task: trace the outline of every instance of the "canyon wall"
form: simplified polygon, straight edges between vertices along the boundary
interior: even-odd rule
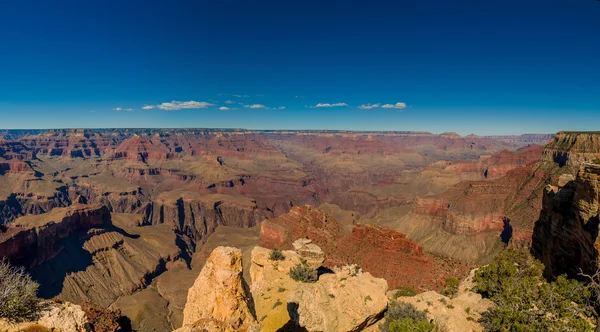
[[[600,178],[600,164],[584,163],[580,168],[576,178],[566,175],[562,179],[557,186],[547,185],[544,195],[543,206],[539,219],[536,223],[533,234],[532,251],[534,255],[544,263],[546,276],[552,278],[565,274],[577,278],[580,271],[592,275],[598,267],[598,251],[600,247],[600,241],[598,240],[600,204],[600,188],[597,183]]]

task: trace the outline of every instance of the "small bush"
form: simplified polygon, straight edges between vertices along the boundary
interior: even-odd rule
[[[293,280],[308,283],[312,283],[318,281],[318,273],[316,269],[311,268],[305,264],[300,263],[296,267],[290,268],[290,276]]]
[[[38,286],[24,270],[22,267],[18,268],[11,266],[5,258],[0,261],[0,317],[15,321],[20,321],[34,318],[40,312],[40,302],[36,295]]]
[[[282,302],[278,300],[278,301],[275,302],[272,308],[273,309],[274,309],[283,304]]]
[[[285,256],[283,255],[282,251],[278,249],[275,249],[271,251],[269,259],[274,261],[278,261],[285,260]]]
[[[400,297],[406,297],[415,296],[416,294],[415,290],[412,287],[408,286],[399,286],[393,296],[393,299],[397,299]]]
[[[280,293],[285,291],[287,289],[280,287],[278,288],[278,292],[280,292]]]
[[[408,331],[425,332],[432,331],[436,326],[428,321],[426,312],[418,310],[411,304],[404,303],[392,302],[385,316],[384,322],[380,326],[380,330],[383,332],[395,332]]]
[[[449,297],[453,297],[457,294],[459,286],[460,283],[458,279],[454,277],[447,277],[445,280],[445,287],[442,291],[442,294]]]
[[[435,324],[425,321],[421,321],[415,322],[410,319],[403,319],[405,320],[391,322],[388,331],[391,332],[405,332],[409,331],[414,332],[427,332],[435,330]]]

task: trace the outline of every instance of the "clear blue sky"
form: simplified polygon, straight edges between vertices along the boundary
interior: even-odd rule
[[[311,1],[187,1],[85,0],[69,1],[25,0],[0,2],[0,128],[123,127],[239,127],[257,129],[326,129],[455,131],[462,134],[536,133],[563,130],[600,130],[600,0],[511,0]],[[359,109],[369,104],[377,107]]]

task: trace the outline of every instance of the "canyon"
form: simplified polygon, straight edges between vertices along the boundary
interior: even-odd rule
[[[238,129],[76,129],[58,130],[0,131],[0,254],[15,264],[25,266],[40,285],[39,295],[45,298],[58,298],[77,304],[90,302],[104,308],[117,309],[131,319],[134,329],[168,331],[181,327],[185,320],[184,310],[188,293],[214,248],[224,245],[241,248],[244,281],[250,283],[251,251],[258,245],[270,249],[292,250],[294,240],[307,237],[325,252],[324,268],[355,264],[374,277],[384,279],[389,287],[410,286],[419,292],[442,290],[445,276],[465,277],[471,268],[486,261],[505,246],[535,246],[534,227],[546,198],[543,189],[580,164],[594,159],[594,141],[588,144],[568,137],[572,134],[505,136],[461,136],[454,133],[317,131],[257,131]]]

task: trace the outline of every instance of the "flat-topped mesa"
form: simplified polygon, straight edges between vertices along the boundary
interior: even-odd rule
[[[566,274],[572,277],[578,277],[581,271],[591,275],[600,267],[598,260],[600,253],[600,238],[598,238],[598,228],[600,217],[600,188],[598,184],[600,177],[600,165],[592,163],[583,163],[575,179],[570,174],[562,175],[557,186],[548,185],[546,188],[539,220],[536,222],[533,234],[532,249],[533,254],[544,263],[547,277],[556,277],[562,274]]]
[[[46,214],[25,216],[17,219],[0,234],[0,253],[3,257],[7,257],[13,264],[32,267],[52,258],[59,254],[63,250],[61,240],[78,231],[82,231],[101,226],[111,225],[111,218],[109,210],[105,207],[98,205],[91,206],[79,204],[75,204],[67,208],[57,208]]]
[[[150,159],[156,159],[160,160],[173,159],[179,156],[179,154],[169,148],[159,139],[153,139],[136,135],[132,137],[125,139],[120,145],[116,147],[112,159],[122,159],[135,160],[145,162]]]
[[[571,166],[577,168],[584,162],[589,162],[594,160],[600,158],[600,132],[558,132],[545,147],[543,154],[543,160],[556,163],[560,166]]]

